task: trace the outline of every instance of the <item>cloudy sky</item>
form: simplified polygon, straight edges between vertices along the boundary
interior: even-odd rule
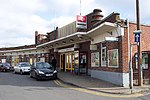
[[[76,14],[77,16],[80,12],[80,0],[0,0],[0,47],[8,47],[24,45],[34,44],[34,33],[36,30],[40,33],[45,33],[53,30],[56,26],[60,27],[69,23],[75,20]],[[117,12],[121,14],[121,18],[127,18],[131,21],[135,22],[136,21],[135,12],[135,1],[137,0],[81,0],[81,14],[84,15],[88,14],[88,13],[92,12],[93,9],[98,8],[102,10],[102,15],[106,16],[113,12]],[[150,15],[149,8],[150,0],[140,0],[140,11],[141,23],[150,25],[150,19],[149,21]]]

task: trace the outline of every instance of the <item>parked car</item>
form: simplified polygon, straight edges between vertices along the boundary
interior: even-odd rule
[[[0,66],[0,71],[6,72],[11,70],[11,67],[9,63],[1,63]]]
[[[31,67],[30,75],[31,79],[32,77],[36,79],[36,80],[45,79],[56,79],[57,77],[57,71],[53,69],[55,68],[50,64],[45,62],[44,62],[38,62],[34,63]]]
[[[21,62],[17,64],[14,68],[14,73],[21,73],[19,74],[29,73],[30,71],[31,66],[30,63],[26,62]]]

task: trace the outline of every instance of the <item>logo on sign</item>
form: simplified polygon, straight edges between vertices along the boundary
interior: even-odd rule
[[[76,28],[85,29],[87,28],[87,22],[86,24],[87,18],[86,16],[77,15],[76,26]]]
[[[77,21],[80,22],[85,22],[86,24],[86,16],[83,16],[77,15]]]
[[[135,34],[135,36],[134,39],[135,37],[135,42],[140,42],[140,34]]]

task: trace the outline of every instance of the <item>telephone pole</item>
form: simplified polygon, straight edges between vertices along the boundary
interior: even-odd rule
[[[137,47],[138,49],[138,85],[141,86],[143,85],[143,80],[142,73],[141,62],[142,58],[141,49],[141,44],[139,40]],[[139,0],[136,0],[136,15],[137,21],[136,19],[137,23],[137,31],[140,31],[140,17],[139,4]],[[139,34],[140,34],[140,33],[139,32]],[[141,39],[140,38],[140,40],[141,40]]]

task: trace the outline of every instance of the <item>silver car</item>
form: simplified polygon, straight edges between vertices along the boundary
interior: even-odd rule
[[[14,73],[21,73],[19,74],[29,73],[30,71],[30,69],[31,65],[27,62],[21,62],[17,64],[14,68]]]

